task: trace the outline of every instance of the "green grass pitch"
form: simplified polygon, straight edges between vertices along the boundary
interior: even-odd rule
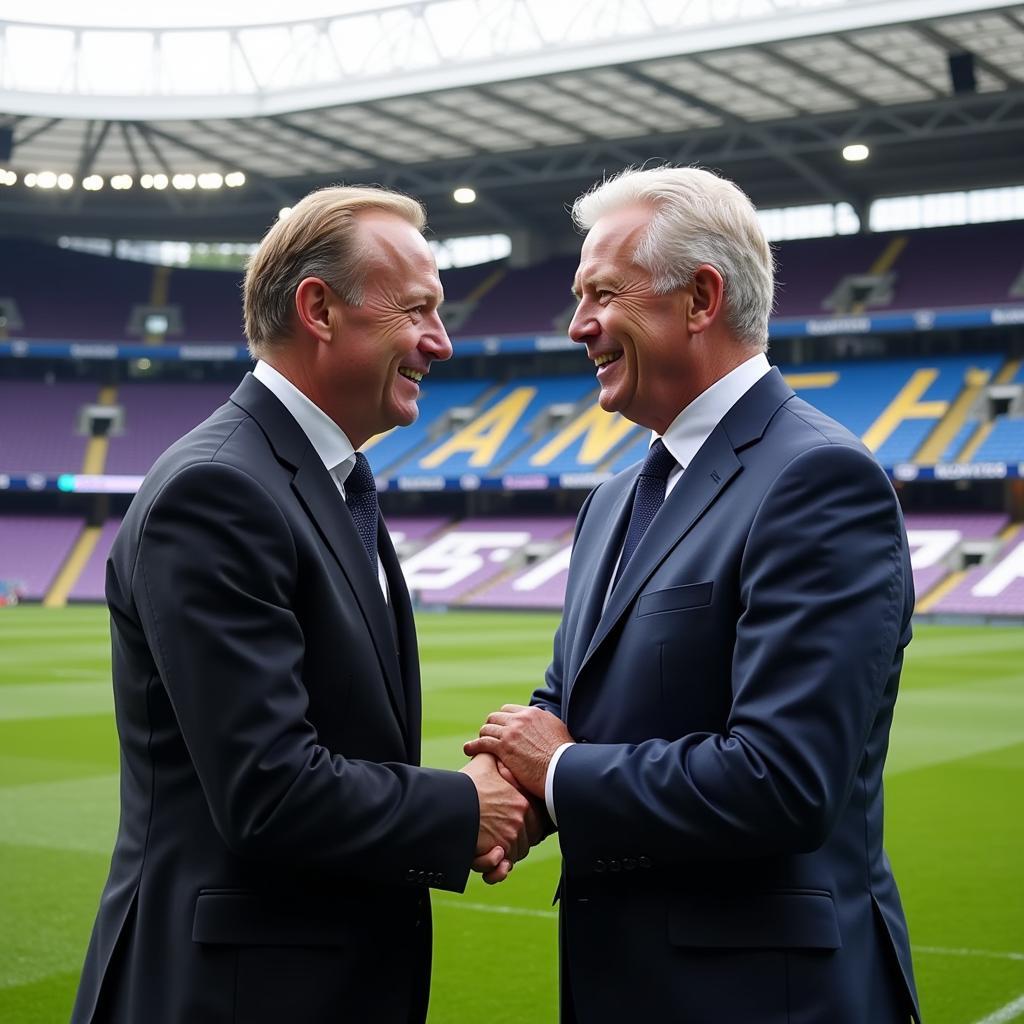
[[[920,627],[910,650],[891,744],[887,780],[887,845],[906,905],[927,1024],[968,1024],[1024,1018],[1024,669],[1024,629]],[[117,750],[112,714],[106,617],[102,608],[80,607],[57,611],[27,607],[0,610],[0,1020],[8,1024],[49,1024],[67,1020],[100,889],[106,872],[116,824]],[[552,1022],[556,1019],[556,922],[550,901],[558,869],[557,841],[550,839],[515,869],[507,884],[489,889],[474,877],[465,896],[436,893],[432,1024]],[[497,704],[525,699],[545,668],[556,618],[550,614],[424,614],[419,621],[424,680],[425,764],[454,768],[463,762],[460,745]]]

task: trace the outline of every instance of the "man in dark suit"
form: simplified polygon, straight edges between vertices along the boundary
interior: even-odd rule
[[[797,397],[765,357],[774,278],[771,253],[749,201],[735,186],[703,170],[663,168],[622,174],[578,200],[573,215],[587,234],[575,283],[579,305],[569,331],[596,365],[601,404],[654,431],[649,456],[590,494],[579,516],[562,622],[555,638],[552,664],[529,709],[510,704],[490,717],[466,752],[493,752],[546,807],[557,826],[564,860],[560,904],[563,1021],[606,1022],[667,1020],[696,1024],[904,1024],[918,1013],[906,924],[882,840],[882,774],[904,649],[910,639],[913,590],[901,511],[887,477],[858,439]]]
[[[498,881],[528,848],[526,798],[501,778],[492,757],[474,761],[461,773],[420,768],[420,680],[412,610],[396,555],[378,513],[373,475],[358,448],[375,434],[415,420],[420,380],[453,350],[437,312],[443,295],[416,201],[378,189],[334,188],[311,194],[270,230],[248,267],[245,285],[246,330],[257,364],[224,406],[159,458],[132,504],[110,554],[106,590],[111,616],[115,705],[121,748],[121,822],[82,977],[72,1020],[139,1024],[227,1022],[422,1022],[426,1017],[431,949],[429,886],[462,892],[471,866]]]

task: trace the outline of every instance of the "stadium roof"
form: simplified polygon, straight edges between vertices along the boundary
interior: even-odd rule
[[[729,6],[644,0],[569,5],[539,0],[423,0],[287,24],[103,29],[0,23],[0,164],[21,174],[47,170],[70,175],[70,189],[0,188],[0,210],[6,231],[229,239],[257,237],[277,212],[313,187],[338,180],[383,182],[426,199],[434,228],[443,234],[545,226],[577,192],[607,172],[653,159],[713,166],[739,181],[761,206],[843,199],[860,209],[876,195],[1021,182],[1024,127],[1024,6],[980,0],[741,0]],[[244,172],[246,186],[229,190],[140,190],[142,175],[223,175]],[[83,180],[130,176],[133,189],[82,192]],[[851,141],[869,145],[873,156],[862,164],[845,163],[840,150]],[[473,186],[479,202],[462,208],[450,199],[455,185]],[[31,56],[43,44],[47,61]],[[12,153],[4,157],[4,127]]]

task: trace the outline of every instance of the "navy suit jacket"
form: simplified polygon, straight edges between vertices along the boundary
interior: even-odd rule
[[[426,1016],[430,961],[429,885],[462,891],[475,850],[479,811],[473,782],[461,774],[420,769],[420,691],[413,617],[401,570],[384,526],[377,539],[390,590],[389,610],[345,503],[305,434],[273,394],[249,374],[227,403],[156,462],[129,509],[109,557],[106,590],[111,617],[114,695],[121,752],[121,819],[112,861],[83,972],[73,1020],[142,1024],[365,1020],[409,1024]]]
[[[738,401],[704,444],[665,501],[604,607],[606,591],[622,543],[639,466],[626,470],[593,492],[579,515],[564,610],[546,680],[532,700],[562,718],[578,743],[563,754],[555,773],[553,796],[564,863],[561,893],[563,1017],[589,1023],[634,1020],[827,1024],[885,1024],[918,1014],[906,924],[882,841],[882,774],[904,649],[911,637],[912,581],[901,511],[888,478],[858,439],[794,395],[775,369]]]

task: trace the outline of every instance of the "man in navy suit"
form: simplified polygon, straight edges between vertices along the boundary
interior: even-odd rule
[[[107,568],[116,715],[121,748],[121,819],[110,870],[83,970],[73,1017],[75,1024],[279,1024],[283,1021],[415,1024],[426,1018],[431,956],[429,887],[463,891],[471,865],[496,882],[528,848],[526,798],[502,778],[492,757],[471,762],[463,773],[419,768],[421,707],[415,628],[403,575],[378,509],[373,474],[359,448],[372,436],[416,419],[420,380],[453,351],[437,310],[443,296],[419,204],[405,196],[369,188],[332,188],[309,195],[271,229],[248,266],[245,285],[246,332],[257,364],[222,408],[164,453],[147,476],[114,542]]]
[[[667,1020],[697,1024],[902,1024],[919,1017],[906,924],[882,840],[882,775],[904,650],[911,637],[912,580],[900,506],[884,472],[856,437],[795,396],[765,355],[773,288],[773,259],[750,202],[734,185],[703,170],[664,168],[623,173],[577,200],[573,216],[586,235],[574,287],[579,303],[569,334],[595,364],[602,407],[653,430],[649,457],[593,491],[579,514],[564,609],[550,666],[528,709],[512,704],[491,715],[466,752],[498,755],[527,791],[545,799],[564,854],[560,916],[562,1020],[584,1023]]]

